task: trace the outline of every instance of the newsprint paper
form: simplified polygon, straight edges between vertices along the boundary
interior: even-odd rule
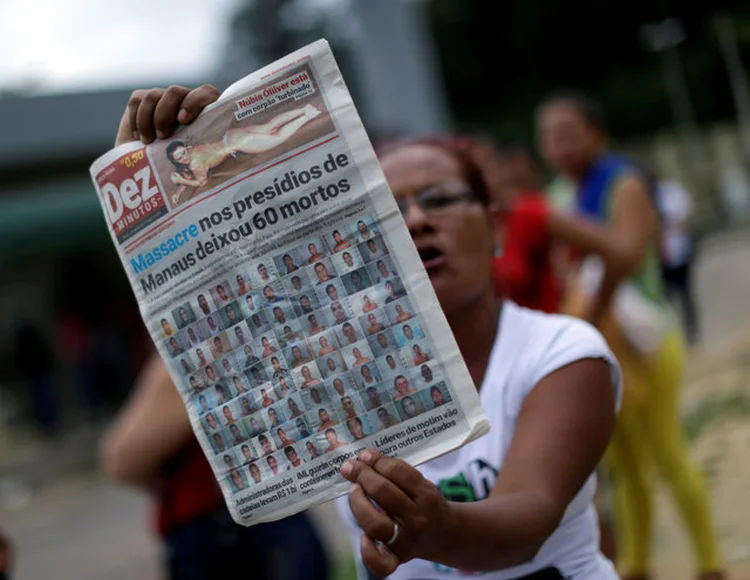
[[[116,148],[95,161],[90,170],[114,242],[131,283],[145,323],[182,396],[197,437],[212,466],[234,519],[243,526],[279,519],[345,493],[349,485],[338,472],[341,464],[369,446],[417,465],[484,435],[490,428],[474,386],[327,43],[320,40],[235,83],[191,124],[148,146],[136,141]]]

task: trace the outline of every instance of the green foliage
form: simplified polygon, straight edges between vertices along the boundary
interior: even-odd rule
[[[670,5],[668,0],[657,2],[642,0],[606,2],[553,0],[518,2],[484,2],[480,0],[431,0],[428,7],[430,25],[437,42],[449,99],[459,123],[465,126],[490,125],[497,136],[531,142],[533,135],[532,121],[535,106],[550,90],[573,87],[584,90],[599,100],[606,111],[610,128],[615,137],[625,137],[673,127],[674,119],[658,55],[648,51],[642,41],[641,26],[673,16],[680,18],[686,33],[686,40],[679,49],[697,120],[707,122],[733,117],[735,113],[725,65],[719,47],[712,18],[718,9],[728,9],[733,17],[745,63],[750,64],[750,15],[746,3],[737,0],[720,3],[683,3]]]

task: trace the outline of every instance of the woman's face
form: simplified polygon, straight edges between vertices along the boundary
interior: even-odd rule
[[[173,156],[174,160],[182,164],[189,164],[191,158],[189,152],[186,147],[181,146],[176,148],[173,152]]]
[[[598,130],[588,124],[576,107],[568,103],[561,102],[548,105],[540,112],[537,122],[538,139],[541,151],[547,163],[555,170],[575,177],[583,173],[599,151],[602,144],[603,136]]]
[[[491,218],[484,206],[477,202],[459,202],[442,209],[438,212],[426,213],[413,203],[409,206],[405,220],[443,309],[447,313],[470,304],[485,293],[492,292],[491,279],[491,261],[493,249],[493,235]],[[447,153],[436,147],[421,145],[411,145],[402,147],[384,156],[381,162],[387,180],[397,200],[407,200],[427,189],[449,184],[451,192],[469,191],[469,187],[462,175],[460,164]]]

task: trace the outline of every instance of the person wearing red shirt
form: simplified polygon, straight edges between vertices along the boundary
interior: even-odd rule
[[[164,543],[167,560],[168,577],[172,580],[203,580],[234,577],[239,573],[248,573],[257,578],[303,580],[326,580],[328,571],[328,563],[321,541],[308,516],[303,513],[278,521],[245,528],[234,523],[227,509],[212,470],[192,431],[188,414],[161,358],[154,354],[142,374],[130,401],[104,439],[101,450],[101,459],[105,472],[114,480],[150,491],[155,503],[154,528]]]

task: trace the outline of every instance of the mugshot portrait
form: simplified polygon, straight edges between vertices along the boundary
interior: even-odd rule
[[[231,350],[228,354],[215,361],[214,366],[224,378],[228,378],[236,374],[239,370],[239,366],[236,361],[234,354]]]
[[[359,393],[366,410],[370,411],[389,403],[392,401],[387,386],[381,383],[369,386]]]
[[[339,352],[334,352],[317,359],[316,363],[321,372],[323,378],[328,378],[343,373],[348,370],[343,358]]]
[[[397,272],[390,256],[385,256],[369,263],[367,269],[371,279],[376,284],[380,284],[397,277]]]
[[[238,300],[250,292],[252,288],[252,278],[248,276],[247,270],[241,269],[236,272],[231,281],[234,293]]]
[[[245,376],[247,379],[251,389],[258,387],[270,381],[263,364],[257,364],[252,366],[244,371]]]
[[[373,353],[376,358],[381,358],[394,351],[398,350],[399,347],[391,330],[387,329],[368,336],[368,342]]]
[[[200,393],[193,396],[192,401],[195,409],[199,416],[202,416],[212,411],[215,406],[215,398],[214,393],[209,390],[205,390]]]
[[[278,405],[274,405],[266,408],[263,412],[265,416],[267,426],[270,428],[278,427],[287,420],[286,419],[284,412],[280,409]]]
[[[296,317],[301,317],[311,313],[317,309],[321,308],[321,304],[317,294],[310,289],[294,296],[289,299],[293,306]]]
[[[367,342],[363,340],[351,345],[342,346],[341,350],[344,360],[351,372],[356,374],[356,370],[364,365],[369,365],[373,364],[375,358]]]
[[[232,452],[235,453],[235,463],[239,467],[244,466],[248,466],[258,459],[258,453],[254,448],[251,441],[247,441],[238,448],[233,449]]]
[[[243,317],[247,319],[262,308],[263,302],[258,298],[258,293],[250,291],[238,299],[238,301],[242,308]]]
[[[348,273],[365,265],[356,247],[353,247],[333,255],[332,258],[334,266],[339,273]]]
[[[353,317],[353,311],[347,298],[344,297],[339,299],[331,301],[326,310],[326,314],[329,326],[330,327],[336,326],[345,323]]]
[[[309,389],[320,386],[323,383],[320,371],[316,364],[312,363],[310,364],[306,364],[293,371],[294,382],[303,390]]]
[[[324,453],[330,453],[345,446],[349,441],[349,437],[344,428],[340,425],[338,425],[329,427],[322,431],[325,439],[324,438],[325,444]]]
[[[284,277],[282,281],[282,285],[286,294],[289,295],[294,295],[308,291],[313,287],[310,277],[309,268],[302,268],[291,275]]]
[[[371,425],[367,413],[353,418],[348,418],[345,422],[349,437],[352,442],[360,441],[368,436],[372,435],[375,432]]]
[[[316,291],[321,305],[323,309],[330,308],[330,305],[338,301],[344,303],[347,299],[347,293],[340,279],[338,278],[327,282],[317,287]]]
[[[289,445],[293,446],[295,442],[299,440],[299,435],[293,422],[290,421],[279,427],[272,430],[272,435],[278,449],[282,449]]]
[[[234,299],[234,295],[231,289],[230,281],[224,280],[209,289],[210,294],[217,309],[220,309],[230,302]]]
[[[302,318],[303,322],[303,332],[309,337],[314,337],[327,330],[328,326],[325,310],[321,309],[309,314]]]
[[[213,462],[216,466],[218,472],[224,472],[228,473],[242,465],[240,458],[233,449],[229,449],[220,455],[214,458]]]
[[[259,339],[263,335],[271,330],[271,327],[266,317],[266,311],[259,310],[251,315],[246,321],[246,322],[254,339]]]
[[[248,418],[258,411],[258,407],[252,395],[248,393],[248,395],[241,396],[238,400],[241,416],[243,419]]]
[[[351,230],[354,236],[354,238],[358,243],[363,242],[378,236],[380,232],[375,219],[371,216],[363,216],[351,225]]]
[[[324,258],[313,265],[312,269],[314,275],[311,276],[318,287],[323,286],[332,281],[338,279],[336,271],[330,258]]]
[[[341,420],[345,421],[348,419],[353,418],[365,412],[365,409],[361,402],[359,397],[346,394],[344,396],[338,397],[337,406],[337,412]]]
[[[178,329],[184,329],[189,325],[196,321],[196,316],[189,302],[185,302],[176,308],[172,310],[172,315]]]
[[[204,341],[209,337],[204,334],[203,329],[200,324],[195,323],[186,327],[184,335],[186,339],[187,344],[189,348],[193,348],[200,345]]]
[[[251,437],[255,438],[262,434],[267,432],[267,427],[263,418],[260,412],[256,412],[248,418],[245,421],[248,433]],[[256,450],[259,448],[254,445]]]
[[[335,229],[325,236],[324,237],[329,250],[332,254],[346,250],[351,248],[354,241],[354,237],[349,229],[350,228],[344,227]]]
[[[313,349],[317,357],[320,358],[335,352],[338,350],[338,342],[333,331],[329,330],[321,333],[310,339],[309,343]]]
[[[342,281],[348,295],[353,295],[366,290],[372,286],[372,282],[366,268],[361,268],[345,274],[342,277]]]
[[[180,355],[175,359],[175,363],[174,368],[176,368],[178,373],[184,375],[188,375],[196,371],[196,365],[192,360],[189,352],[182,355]]]
[[[345,372],[331,376],[327,379],[325,383],[328,391],[333,398],[337,397],[342,397],[346,395],[350,395],[357,392],[357,386],[348,372]]]
[[[420,395],[425,409],[430,410],[443,405],[447,403],[452,402],[452,398],[445,383],[446,382],[440,382],[420,391]]]
[[[290,275],[300,270],[301,266],[303,265],[302,260],[297,249],[296,248],[292,248],[276,256],[273,260],[277,270],[282,276]]]
[[[356,320],[354,322],[348,321],[341,325],[335,328],[335,332],[340,349],[341,350],[356,344],[365,339],[365,334],[358,327]]]
[[[394,426],[399,424],[400,420],[398,412],[393,404],[386,404],[370,412],[368,415],[371,425],[380,431]]]
[[[187,349],[183,341],[182,333],[180,332],[171,336],[163,342],[164,347],[169,356],[173,358],[186,354]]]
[[[305,462],[298,448],[294,445],[289,445],[283,448],[284,455],[287,461],[287,466],[288,470],[295,469],[300,466]]]
[[[424,332],[419,324],[416,320],[412,320],[393,327],[393,332],[400,347],[410,346],[413,342],[421,340],[425,338]]]
[[[359,317],[358,320],[363,332],[368,336],[372,336],[382,332],[388,327],[390,326],[390,321],[383,309],[377,309]]]
[[[243,321],[233,326],[228,333],[232,347],[239,352],[242,352],[243,347],[247,344],[251,344],[253,341],[252,333],[246,321]]]
[[[228,329],[243,321],[242,313],[239,305],[236,301],[232,301],[220,309],[219,312],[220,317],[225,329]]]
[[[263,285],[261,291],[263,306],[267,308],[286,301],[285,293],[281,284],[277,282],[273,282]]]
[[[201,334],[207,340],[223,331],[224,327],[221,317],[218,312],[214,312],[198,322]]]
[[[303,455],[304,460],[308,462],[314,460],[318,458],[322,455],[322,450],[315,436],[313,436],[300,443],[304,450]]]
[[[193,302],[196,307],[195,313],[196,312],[200,313],[198,317],[209,315],[213,309],[209,303],[208,297],[212,297],[211,296],[210,292],[205,292],[205,291],[197,294]]]
[[[275,451],[275,446],[273,442],[269,433],[262,433],[252,440],[253,445],[258,452],[261,457],[267,456],[271,454]]]
[[[304,333],[301,322],[298,320],[292,320],[283,325],[277,326],[273,329],[279,344],[282,349],[292,346],[304,340]]]
[[[257,264],[252,272],[256,286],[264,286],[274,281],[279,277],[272,260],[264,261]]]
[[[232,349],[228,336],[224,330],[222,332],[214,336],[210,339],[208,341],[211,353],[214,359],[218,359],[228,354]]]
[[[369,263],[386,256],[390,253],[382,237],[381,236],[377,236],[360,243],[357,247],[364,262]]]
[[[393,325],[398,325],[406,322],[415,317],[415,312],[408,298],[404,297],[389,303],[384,306],[389,319]]]
[[[296,315],[292,309],[291,305],[287,301],[266,307],[265,312],[266,318],[270,323],[275,332],[278,332],[278,328],[296,319]]]
[[[279,399],[283,398],[297,391],[295,379],[291,376],[282,376],[277,379],[273,381],[273,387]]]
[[[382,376],[375,363],[366,363],[354,370],[352,370],[351,374],[360,390],[366,389],[367,387],[372,386],[382,381]]]
[[[383,290],[376,287],[372,287],[354,296],[349,297],[349,302],[351,305],[357,316],[366,315],[380,309],[385,303],[383,292]]]
[[[304,416],[305,412],[305,408],[298,393],[288,396],[283,400],[286,405],[286,414],[290,422]]]

